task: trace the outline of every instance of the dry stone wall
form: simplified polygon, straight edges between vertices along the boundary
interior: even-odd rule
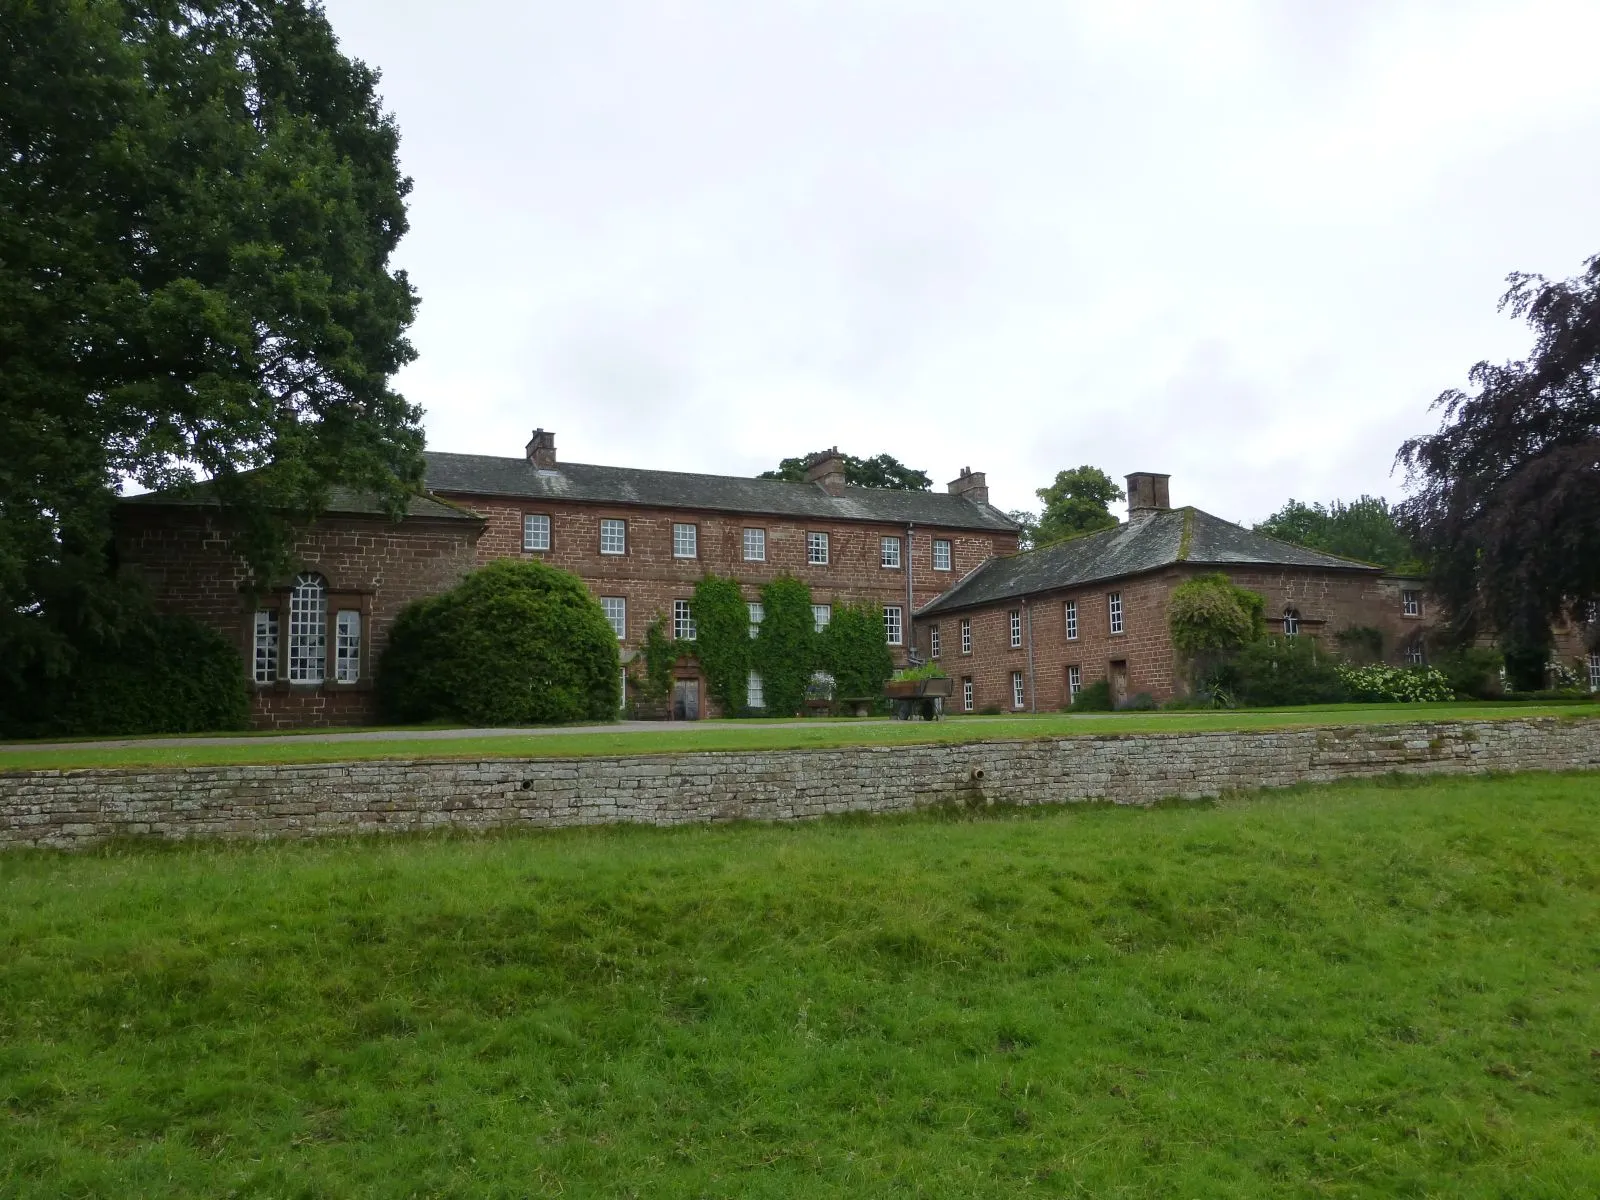
[[[0,847],[82,848],[110,838],[269,838],[441,829],[486,830],[628,822],[662,825],[746,819],[793,820],[847,812],[897,812],[930,805],[1042,804],[1092,800],[1144,805],[1169,797],[1201,798],[1231,791],[1390,773],[1462,773],[1600,769],[1600,719],[1430,723],[1289,731],[1078,737],[1012,742],[754,752],[710,752],[643,757],[402,761],[205,768],[12,772],[0,775]]]

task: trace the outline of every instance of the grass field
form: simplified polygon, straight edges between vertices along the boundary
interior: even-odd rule
[[[996,717],[951,717],[937,723],[874,720],[855,722],[791,721],[779,724],[709,721],[594,732],[540,732],[440,739],[408,737],[403,728],[380,740],[332,743],[305,736],[248,737],[232,745],[202,735],[174,743],[139,741],[115,748],[78,745],[46,750],[19,743],[0,745],[0,770],[183,766],[360,760],[388,758],[586,757],[713,750],[788,749],[870,744],[905,744],[1160,732],[1243,730],[1466,719],[1497,719],[1554,716],[1572,719],[1600,717],[1600,706],[1584,703],[1567,705],[1440,703],[1379,705],[1359,704],[1268,710],[1137,712],[1092,715],[1050,714]]]
[[[1600,775],[1349,784],[1147,811],[1089,808],[660,831],[620,828],[500,837],[102,850],[92,855],[0,854],[0,1196],[1013,1197],[1018,1195],[1591,1197],[1600,1183]]]

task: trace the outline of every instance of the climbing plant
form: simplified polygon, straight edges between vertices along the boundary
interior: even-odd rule
[[[745,706],[747,679],[752,668],[753,642],[749,635],[750,618],[748,606],[735,580],[708,573],[696,583],[692,600],[697,637],[692,649],[705,673],[711,695],[720,703],[725,714],[732,715]]]
[[[822,668],[835,678],[837,696],[849,698],[877,697],[894,671],[893,657],[886,640],[884,619],[880,607],[865,604],[836,606],[829,624],[819,637],[819,660]]]
[[[807,685],[819,662],[810,588],[802,581],[784,574],[764,586],[761,593],[764,612],[758,636],[754,642],[754,668],[763,680],[765,707],[770,714],[787,716],[799,713],[804,704]]]

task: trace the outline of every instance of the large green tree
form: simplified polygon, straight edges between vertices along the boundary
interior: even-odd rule
[[[841,453],[847,485],[885,489],[926,491],[932,488],[932,479],[926,472],[908,467],[886,452],[869,458],[861,458]],[[758,478],[805,483],[807,466],[817,455],[804,456],[782,459],[777,469],[761,473]]]
[[[1253,527],[1255,531],[1303,546],[1401,571],[1420,571],[1415,549],[1399,525],[1396,512],[1383,498],[1364,495],[1350,504],[1337,500],[1327,505],[1319,503],[1308,505],[1293,499],[1265,520]]]
[[[1007,514],[1021,527],[1021,542],[1024,549],[1040,548],[1119,524],[1117,519],[1109,510],[1111,504],[1125,499],[1125,491],[1099,468],[1084,465],[1075,469],[1059,471],[1051,484],[1035,491],[1044,508],[1038,515],[1022,510]]]
[[[261,576],[281,565],[293,524],[315,514],[335,482],[373,490],[397,513],[420,478],[420,413],[390,387],[389,378],[414,354],[404,335],[417,303],[407,279],[388,262],[407,225],[396,125],[381,109],[375,72],[343,55],[319,4],[299,0],[7,0],[0,22],[0,672],[69,661],[72,642],[114,617],[108,558],[111,505],[121,486],[172,487],[203,479],[238,529],[239,544]]]
[[[1448,390],[1436,399],[1444,419],[1437,433],[1407,441],[1398,452],[1418,490],[1401,507],[1401,519],[1429,565],[1434,588],[1451,613],[1454,633],[1464,643],[1485,630],[1498,634],[1514,685],[1539,687],[1552,643],[1551,624],[1563,617],[1579,617],[1588,601],[1600,595],[1600,259],[1598,255],[1573,279],[1552,282],[1538,275],[1514,274],[1500,307],[1527,321],[1535,335],[1532,351],[1525,359],[1498,364],[1478,362],[1469,374],[1476,391]]]

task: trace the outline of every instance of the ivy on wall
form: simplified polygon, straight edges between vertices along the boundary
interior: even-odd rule
[[[774,715],[789,716],[802,711],[810,678],[819,665],[810,588],[802,581],[788,575],[782,575],[765,585],[761,593],[764,615],[758,636],[754,641],[753,667],[762,676],[766,711]]]
[[[697,657],[706,677],[711,696],[720,703],[725,714],[732,715],[745,707],[748,676],[752,668],[753,642],[749,635],[749,609],[736,580],[707,573],[696,583],[692,600],[697,639],[691,651]]]
[[[820,636],[820,666],[835,678],[837,696],[850,699],[879,697],[885,683],[894,673],[893,655],[886,641],[884,620],[881,609],[874,604],[836,606],[830,623]]]

